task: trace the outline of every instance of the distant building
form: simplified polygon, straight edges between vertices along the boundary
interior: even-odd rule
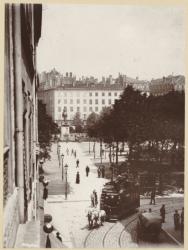
[[[91,87],[87,87],[86,85],[82,86],[78,85],[74,87],[63,87],[53,88],[46,90],[38,90],[38,97],[46,106],[47,113],[51,116],[54,121],[58,123],[62,121],[62,113],[64,108],[67,110],[68,120],[71,121],[77,112],[80,112],[82,120],[86,120],[89,115],[94,112],[99,114],[104,107],[112,106],[115,102],[115,100],[120,98],[120,94],[122,93],[124,88],[121,86],[116,84],[112,85],[106,86],[102,84],[98,84]]]
[[[39,75],[40,83],[40,87],[44,89],[47,89],[61,86],[68,85],[74,85],[76,81],[76,77],[72,75],[74,74],[72,72],[68,73],[67,71],[64,77],[62,74],[60,74],[55,68],[49,72],[43,72]]]
[[[150,94],[149,93],[149,81],[141,80],[139,80],[138,76],[136,79],[129,77],[120,73],[119,74],[119,75],[117,79],[116,78],[116,83],[118,83],[125,87],[129,86],[128,85],[133,87],[133,89],[138,90],[142,93]]]
[[[5,62],[4,73],[5,77],[4,88],[4,152],[3,179],[3,248],[13,248],[15,244],[17,233],[20,228],[24,229],[24,224],[29,221],[37,221],[37,144],[37,97],[36,92],[39,82],[37,75],[36,62],[36,49],[41,33],[42,4],[5,4]]]
[[[149,86],[149,90],[150,94],[154,95],[155,96],[164,95],[170,92],[171,91],[175,90],[176,91],[183,91],[185,87],[185,77],[181,75],[175,76],[170,75],[170,76],[165,77],[157,79],[155,79],[151,80],[151,82]]]

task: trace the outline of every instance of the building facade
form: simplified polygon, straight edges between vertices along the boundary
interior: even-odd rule
[[[92,87],[81,87],[77,86],[69,88],[63,87],[53,88],[45,90],[38,90],[38,97],[46,106],[47,114],[52,117],[53,120],[58,123],[62,121],[62,114],[64,107],[67,112],[67,120],[71,121],[77,112],[79,112],[81,116],[81,119],[86,120],[89,115],[93,112],[99,114],[104,107],[110,106],[114,104],[116,99],[119,99],[121,94],[123,91],[123,87],[119,85],[115,84],[110,86],[100,85],[102,86],[97,85]]]
[[[37,220],[37,214],[36,190],[37,164],[36,147],[37,137],[37,99],[36,92],[39,82],[36,69],[36,49],[41,33],[42,4],[5,4],[5,64],[4,73],[5,77],[4,88],[4,144],[3,191],[4,198],[3,209],[3,246],[10,248],[14,247],[17,233],[20,224],[24,224],[28,221]]]
[[[173,76],[174,75],[170,75],[166,77],[164,77],[159,79],[151,80],[151,82],[149,86],[149,91],[151,95],[157,96],[164,95],[174,90],[175,91],[183,91],[185,87],[185,77],[181,75]]]

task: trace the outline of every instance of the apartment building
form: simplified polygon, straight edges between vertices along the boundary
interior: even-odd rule
[[[18,231],[28,222],[32,222],[37,220],[37,185],[36,181],[37,177],[37,154],[36,150],[37,132],[37,100],[36,91],[39,84],[36,66],[36,48],[41,35],[42,4],[5,4],[5,42],[4,93],[4,153],[3,178],[3,247],[7,248],[11,248],[15,246]]]
[[[116,99],[119,99],[121,94],[123,91],[123,87],[117,84],[111,85],[106,86],[102,84],[98,84],[91,87],[81,87],[77,86],[73,87],[63,87],[53,88],[45,90],[38,90],[38,99],[42,101],[46,106],[47,114],[51,116],[54,121],[58,123],[62,121],[62,113],[65,107],[67,114],[67,121],[71,121],[77,112],[80,112],[81,119],[86,120],[89,115],[93,112],[99,114],[104,107],[110,106],[114,104]]]

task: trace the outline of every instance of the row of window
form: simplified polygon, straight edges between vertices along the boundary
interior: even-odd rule
[[[79,112],[81,111],[80,107],[76,107],[76,109],[75,111],[73,107],[70,107],[69,111],[72,112],[76,112],[74,111]],[[99,110],[98,106],[97,108],[96,106],[93,110],[93,107],[89,107],[88,111],[89,110],[91,113],[93,111],[98,112]],[[59,107],[58,108],[58,112],[62,112],[64,109],[65,108],[66,111],[67,109],[67,107],[63,107],[64,108]],[[83,112],[87,112],[87,107],[83,107]]]
[[[97,99],[96,98],[94,103],[94,100],[90,99],[89,102],[89,104],[94,104],[92,103],[99,104],[99,100]],[[85,98],[83,101],[83,104],[87,104],[87,100]],[[109,106],[110,105],[111,105],[112,102],[110,98],[108,101]],[[67,99],[64,99],[64,104],[68,104]],[[102,99],[102,104],[105,105],[106,103],[105,104],[105,99]],[[80,99],[77,99],[76,102],[78,104],[80,104]],[[70,104],[73,104],[73,99],[70,99]],[[61,99],[58,99],[58,104],[62,103],[61,102]]]
[[[83,119],[85,120],[87,118],[87,114],[83,114]],[[62,116],[59,114],[58,116],[59,120],[62,120]],[[70,116],[69,119],[74,117],[75,116]]]
[[[89,96],[99,96],[99,93],[97,92],[89,92]],[[108,94],[108,96],[112,96],[112,93],[110,92],[105,93],[107,92],[101,92],[103,93],[99,92],[103,95],[101,96],[105,96],[105,94]],[[83,92],[83,96],[86,96],[87,94],[87,92]],[[80,92],[76,92],[77,96],[80,96]],[[67,96],[67,93],[66,92],[62,93],[65,95],[63,96]],[[117,96],[117,92],[114,92],[114,96]],[[71,92],[69,92],[71,95],[71,97],[73,93]],[[59,94],[61,94],[60,92]]]

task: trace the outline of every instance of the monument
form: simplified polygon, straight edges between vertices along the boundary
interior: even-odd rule
[[[67,112],[65,108],[64,109],[62,113],[63,121],[61,125],[61,141],[67,141],[69,137],[70,132],[70,128],[67,122]]]

